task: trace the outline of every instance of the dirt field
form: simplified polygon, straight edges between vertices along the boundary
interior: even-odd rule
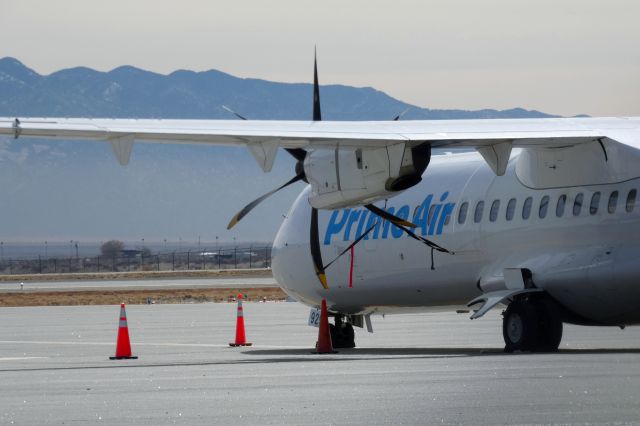
[[[14,292],[0,293],[0,307],[35,306],[91,305],[106,305],[123,303],[132,304],[146,304],[149,297],[155,303],[188,303],[225,302],[230,300],[241,292],[249,301],[262,300],[287,300],[286,294],[279,287],[263,287],[254,289],[246,288],[239,289],[229,288],[201,289],[172,289],[152,290],[88,291],[22,292],[18,291]]]
[[[261,287],[259,288],[221,288],[171,289],[113,290],[37,291],[12,291],[0,293],[0,307],[35,306],[94,305],[118,304],[124,302],[128,304],[146,304],[149,299],[156,303],[190,303],[223,302],[235,297],[240,292],[244,294],[248,300],[286,300],[287,296],[279,287]],[[58,281],[115,280],[145,280],[175,278],[259,277],[272,275],[270,269],[231,269],[227,270],[136,272],[99,273],[47,274],[19,275],[0,275],[0,282]]]

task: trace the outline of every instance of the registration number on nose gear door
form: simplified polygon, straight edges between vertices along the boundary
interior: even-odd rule
[[[319,308],[312,308],[309,315],[308,324],[310,326],[319,327],[320,323],[321,312]]]

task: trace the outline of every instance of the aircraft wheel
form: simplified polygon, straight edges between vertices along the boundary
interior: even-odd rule
[[[560,312],[557,305],[553,300],[547,299],[540,299],[533,302],[538,316],[539,332],[539,341],[535,350],[552,352],[557,351],[562,338],[563,329],[563,325]]]
[[[330,330],[332,342],[332,346],[335,348],[355,348],[355,334],[352,324],[347,323],[337,326],[333,325],[335,324],[330,324]]]
[[[353,348],[356,346],[355,343],[355,333],[352,324],[348,323],[346,324],[345,324],[342,331],[343,331],[343,335],[345,346],[343,347],[348,348]]]
[[[532,304],[525,301],[515,301],[511,303],[503,314],[503,335],[505,343],[505,352],[524,351],[528,351],[534,349],[537,345],[539,333],[539,325],[538,316],[536,310]]]

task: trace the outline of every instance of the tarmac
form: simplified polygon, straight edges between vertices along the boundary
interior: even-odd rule
[[[330,355],[311,355],[318,329],[307,326],[308,308],[297,303],[248,303],[243,304],[248,338],[255,345],[249,348],[229,348],[234,336],[236,304],[130,305],[127,310],[132,347],[139,360],[109,361],[115,350],[119,306],[0,308],[0,424],[231,424],[559,424],[640,424],[640,328],[625,329],[566,326],[560,352],[545,354],[504,354],[499,310],[491,311],[485,318],[470,321],[467,314],[439,313],[398,315],[373,318],[374,335],[356,328],[357,348]]]
[[[173,289],[220,288],[238,288],[278,287],[277,283],[273,277],[263,277],[247,276],[242,277],[200,278],[185,278],[130,280],[116,280],[58,281],[28,281],[23,283],[17,282],[6,282],[0,283],[0,292],[33,291],[78,291],[103,290]]]

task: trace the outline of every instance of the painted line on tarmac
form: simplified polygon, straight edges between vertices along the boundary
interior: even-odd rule
[[[42,359],[49,359],[49,357],[0,357],[0,362],[5,361],[16,361],[23,360]]]
[[[76,345],[99,346],[113,346],[114,342],[71,341],[29,341],[7,340],[1,340],[0,344],[23,344],[46,345]],[[169,347],[192,347],[215,348],[229,348],[229,344],[186,343],[156,342],[133,342],[131,346],[146,346]],[[252,348],[275,349],[304,349],[309,348],[306,346],[293,346],[271,345],[256,345]]]
[[[236,283],[206,284],[187,284],[183,285],[175,284],[166,285],[148,284],[122,285],[114,285],[110,284],[102,285],[76,286],[25,286],[24,289],[16,288],[0,288],[0,292],[21,292],[58,291],[107,290],[119,289],[134,290],[142,289],[165,290],[217,289],[252,288],[264,288],[279,287],[275,281],[272,283],[246,283],[242,284]]]
[[[113,345],[113,342],[108,343],[106,342],[94,342],[72,341],[30,341],[8,340],[1,340],[0,344],[25,344],[48,345],[109,345]]]

